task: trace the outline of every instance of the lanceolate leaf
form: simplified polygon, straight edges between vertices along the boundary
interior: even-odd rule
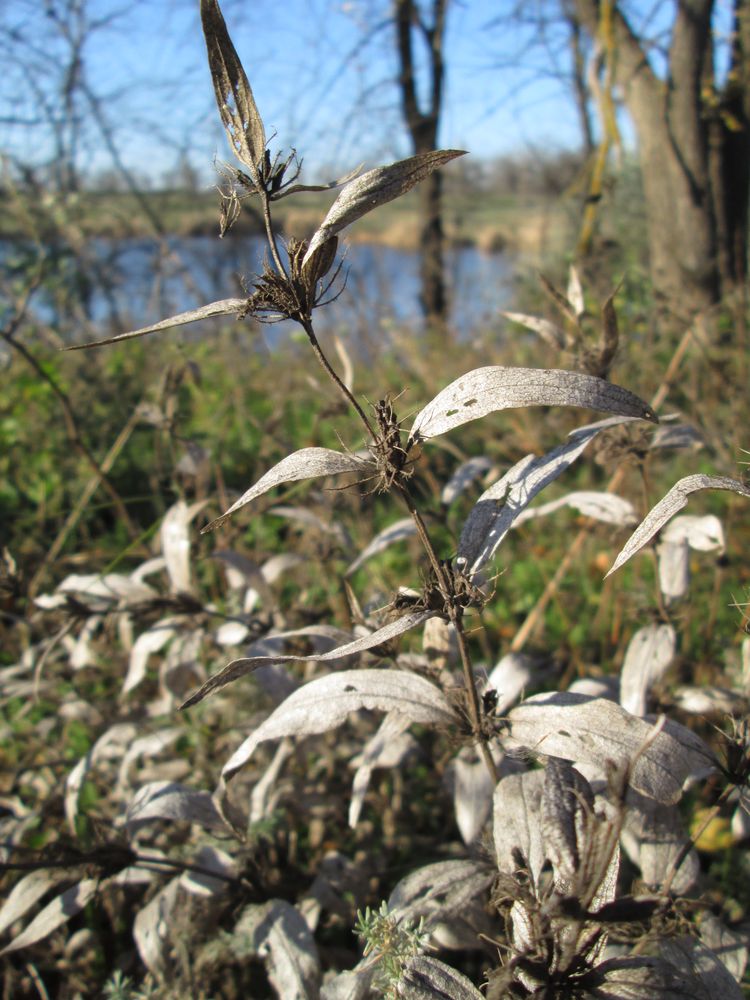
[[[561,349],[565,343],[565,335],[557,325],[546,319],[521,313],[506,311],[501,314],[515,322],[537,333],[550,346]]]
[[[607,523],[619,526],[633,525],[637,520],[633,506],[629,501],[613,493],[590,491],[575,491],[557,499],[524,511],[515,521],[516,527],[528,520],[547,515],[567,506],[573,508],[583,515]]]
[[[650,511],[632,535],[617,557],[613,565],[606,575],[608,576],[618,569],[646,544],[675,513],[686,506],[688,497],[693,492],[705,489],[728,490],[750,498],[750,488],[739,481],[726,477],[714,477],[703,474],[696,474],[680,479]]]
[[[416,534],[416,527],[412,517],[400,520],[390,525],[377,534],[361,553],[349,566],[346,571],[346,576],[350,576],[371,558],[393,544]]]
[[[224,523],[228,517],[274,487],[283,483],[330,475],[336,475],[348,472],[374,471],[374,467],[354,455],[323,448],[312,447],[299,450],[287,456],[270,470],[238,499],[226,512],[203,529],[204,533],[212,530]]]
[[[513,466],[504,476],[481,495],[463,527],[458,547],[458,562],[465,567],[470,576],[475,575],[494,554],[516,520],[538,493],[567,469],[583,452],[593,438],[601,431],[623,422],[623,418],[609,418],[571,432],[568,442],[540,457],[526,456]]]
[[[68,889],[49,903],[12,942],[0,951],[1,956],[34,944],[44,939],[82,910],[93,897],[102,885],[101,880],[94,878],[83,880]]]
[[[648,693],[653,684],[661,678],[674,658],[676,639],[674,628],[668,624],[651,624],[640,629],[633,635],[626,652],[620,678],[620,702],[622,707],[634,715],[641,716],[646,713],[646,701]]]
[[[205,698],[208,694],[249,673],[261,666],[292,661],[322,661],[340,659],[356,653],[362,652],[387,642],[413,628],[417,627],[435,615],[430,611],[421,611],[404,616],[374,632],[324,653],[317,653],[307,656],[282,654],[276,655],[247,657],[232,661],[222,670],[208,679],[205,684],[182,705],[183,709],[193,706]]]
[[[256,186],[260,186],[260,177],[258,167],[265,153],[265,135],[263,123],[255,103],[251,89],[243,68],[229,35],[217,0],[201,0],[201,16],[211,73],[219,112],[231,145],[239,160],[246,165]]]
[[[456,150],[437,150],[418,154],[385,166],[380,166],[366,172],[346,185],[339,194],[318,230],[314,234],[304,258],[303,265],[309,260],[320,245],[352,223],[379,206],[392,200],[407,192],[436,169],[456,157],[463,155],[464,151]]]
[[[408,962],[396,989],[396,995],[405,1000],[484,1000],[484,996],[471,982],[467,977],[450,966],[430,956],[417,955]]]
[[[278,898],[261,905],[250,905],[243,912],[235,928],[235,937],[248,937],[255,954],[264,958],[270,980],[277,992],[277,996],[290,1000],[312,1000],[319,995],[320,967],[316,946],[311,932],[301,913],[289,902]]]
[[[233,314],[239,316],[245,307],[248,300],[236,298],[216,301],[195,309],[172,316],[155,324],[103,340],[82,344],[72,345],[64,350],[81,350],[110,344],[144,336],[148,334],[218,316]]]
[[[679,800],[684,782],[691,775],[704,773],[715,764],[711,752],[701,739],[684,727],[669,720],[656,735],[647,721],[635,717],[611,701],[563,692],[534,695],[512,710],[509,716],[510,736],[505,742],[506,748],[525,747],[536,752],[602,768],[606,760],[628,759],[633,762],[630,784],[638,791],[668,805]]]
[[[227,782],[244,765],[261,742],[292,736],[300,737],[325,732],[341,725],[350,713],[363,709],[402,713],[414,722],[436,726],[454,726],[456,721],[453,710],[440,690],[424,678],[406,671],[371,669],[347,671],[331,674],[313,681],[294,692],[243,743],[224,766],[221,777]]]
[[[493,366],[473,370],[460,377],[440,392],[417,416],[412,427],[407,448],[419,441],[429,439],[490,413],[510,408],[540,405],[557,405],[574,406],[656,421],[654,413],[646,403],[629,391],[593,376],[563,370],[515,368]]]

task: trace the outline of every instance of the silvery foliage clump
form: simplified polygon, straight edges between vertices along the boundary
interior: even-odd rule
[[[691,782],[723,772],[740,817],[747,807],[748,740],[742,725],[731,734],[725,759],[685,725],[650,713],[651,693],[676,657],[677,635],[668,619],[637,630],[629,644],[617,687],[592,679],[526,696],[541,684],[532,659],[513,651],[482,675],[472,662],[466,624],[489,600],[488,571],[509,531],[568,506],[619,531],[637,525],[609,571],[614,572],[658,536],[659,583],[665,608],[687,597],[689,552],[723,549],[722,523],[715,517],[674,517],[695,490],[720,489],[750,496],[743,482],[699,474],[680,480],[641,522],[626,498],[583,490],[532,508],[531,503],[607,432],[658,421],[649,404],[606,379],[617,341],[612,300],[606,304],[601,345],[577,371],[487,366],[464,373],[444,388],[403,428],[388,391],[369,413],[331,364],[315,336],[313,313],[338,291],[338,235],[350,224],[461,154],[453,150],[422,154],[348,178],[310,241],[290,240],[281,254],[270,211],[279,197],[310,189],[297,183],[296,160],[270,157],[264,126],[216,0],[202,0],[202,18],[219,112],[241,169],[230,170],[221,227],[232,225],[244,196],[261,199],[270,257],[247,298],[222,300],[115,339],[128,339],[217,314],[293,319],[302,327],[319,362],[360,423],[364,439],[348,449],[306,447],[280,460],[202,530],[212,531],[279,485],[315,479],[394,494],[407,511],[350,559],[346,578],[387,547],[414,536],[422,543],[427,567],[421,588],[397,593],[383,613],[363,611],[353,630],[325,624],[286,629],[275,586],[300,560],[291,554],[258,566],[233,549],[212,554],[225,573],[232,613],[224,616],[200,596],[192,562],[193,526],[205,505],[178,502],[162,521],[159,554],[132,574],[72,575],[37,602],[41,611],[72,616],[62,644],[43,643],[3,677],[3,696],[22,696],[45,685],[40,662],[64,653],[75,670],[98,662],[97,636],[114,625],[128,660],[120,696],[131,696],[158,662],[157,697],[145,707],[152,717],[228,697],[225,688],[252,673],[276,707],[253,721],[224,762],[215,791],[193,787],[185,770],[158,758],[181,738],[178,724],[142,736],[133,720],[112,724],[66,777],[63,805],[72,836],[79,826],[81,789],[92,772],[104,774],[122,803],[120,852],[66,866],[24,874],[0,909],[5,955],[44,940],[102,892],[143,886],[148,899],[135,916],[133,935],[141,959],[155,983],[173,975],[177,938],[192,907],[210,921],[231,910],[231,926],[211,943],[215,962],[230,954],[265,963],[269,984],[281,998],[417,998],[586,997],[619,1000],[697,997],[740,997],[749,937],[708,911],[697,924],[679,910],[680,898],[699,895],[702,875],[678,807]],[[354,969],[324,972],[316,936],[325,914],[345,909],[345,896],[363,897],[354,860],[337,852],[325,858],[314,881],[295,901],[267,894],[247,860],[278,804],[295,792],[285,768],[299,741],[338,729],[367,712],[380,716],[353,757],[349,824],[357,827],[374,770],[403,768],[420,750],[419,731],[446,734],[455,750],[450,772],[456,821],[466,853],[425,865],[399,879],[380,908],[359,914],[364,955]],[[484,476],[484,486],[463,525],[454,555],[439,555],[409,484],[416,460],[431,440],[503,409],[541,405],[578,407],[610,415],[576,429],[544,455],[528,455],[500,474],[486,455],[459,464],[441,495],[446,508]],[[200,844],[178,865],[149,839],[149,832],[180,820],[201,830]],[[484,951],[487,982],[475,983],[448,961],[452,949]],[[574,271],[563,304],[574,326],[584,316],[583,294]],[[560,348],[568,335],[536,317],[509,314]],[[7,842],[20,841],[27,818],[20,813],[3,823]],[[262,746],[267,757],[251,788],[240,779]],[[244,652],[207,677],[204,663],[238,647]],[[421,634],[423,653],[397,652],[405,633]],[[640,889],[630,892],[625,867],[640,871]],[[682,690],[682,707],[700,702],[700,691]],[[282,516],[315,519],[300,508],[283,508]],[[289,668],[302,663],[305,683]],[[268,614],[259,631],[257,608]]]

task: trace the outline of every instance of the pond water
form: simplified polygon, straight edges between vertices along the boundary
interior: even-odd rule
[[[86,247],[82,287],[87,323],[73,323],[61,313],[59,294],[44,291],[35,299],[39,317],[56,325],[64,338],[91,339],[95,331],[104,336],[147,325],[176,313],[188,310],[213,300],[244,295],[261,266],[266,245],[260,236],[235,236],[222,240],[209,236],[171,238],[160,246],[147,239],[92,240]],[[396,326],[420,326],[418,254],[375,244],[354,244],[346,250],[343,269],[333,291],[339,290],[346,275],[345,286],[338,297],[326,307],[315,311],[316,330],[343,334],[352,344],[380,341]],[[467,339],[497,323],[498,311],[509,306],[511,291],[511,263],[504,254],[485,254],[470,246],[449,250],[446,263],[451,297],[451,325],[459,339]],[[262,340],[272,349],[298,329],[293,323],[262,324]],[[184,328],[201,337],[215,320]],[[6,259],[11,248],[6,243],[1,256]]]

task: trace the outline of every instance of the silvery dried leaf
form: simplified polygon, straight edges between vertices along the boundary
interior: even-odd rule
[[[483,994],[478,991],[467,977],[450,966],[430,956],[417,955],[408,962],[396,987],[396,995],[407,1000],[484,1000]]]
[[[71,595],[95,612],[106,613],[122,603],[148,600],[156,597],[157,593],[150,587],[124,574],[111,573],[103,575],[95,574],[72,574],[67,577],[57,586],[54,595],[41,595],[34,600],[38,606],[46,610],[64,606],[67,602],[66,595]]]
[[[230,37],[217,0],[201,0],[200,10],[210,69],[219,113],[235,155],[247,167],[256,186],[260,187],[259,165],[265,155],[265,133],[263,123],[255,103],[250,85]]]
[[[180,708],[186,708],[198,703],[210,693],[265,665],[294,661],[308,662],[341,659],[385,643],[428,620],[434,613],[430,611],[421,611],[403,616],[376,631],[349,642],[326,653],[316,653],[309,656],[291,654],[247,657],[234,660],[216,674],[209,678]]]
[[[183,872],[180,881],[181,888],[192,895],[208,898],[218,896],[226,892],[231,883],[237,879],[237,866],[235,861],[228,853],[210,845],[203,845],[191,861],[194,868]]]
[[[533,886],[537,886],[545,858],[541,832],[541,806],[544,782],[544,771],[537,770],[503,777],[496,787],[493,800],[493,838],[497,866],[500,871],[512,876],[522,869],[528,871]]]
[[[460,464],[441,491],[441,503],[447,507],[451,504],[480,476],[489,471],[492,464],[489,458],[485,456],[479,456],[470,459]]]
[[[179,619],[175,617],[168,617],[156,622],[147,630],[139,635],[130,652],[128,671],[123,684],[122,693],[127,694],[140,684],[146,675],[147,664],[150,655],[159,651],[178,634],[180,623]]]
[[[81,911],[94,896],[103,884],[100,878],[82,880],[58,896],[47,905],[40,912],[12,942],[0,950],[0,957],[37,943],[47,937]]]
[[[692,425],[682,424],[670,425],[666,424],[655,429],[650,446],[652,450],[664,448],[691,449],[698,450],[705,445],[699,432]]]
[[[362,474],[375,472],[375,466],[353,455],[325,448],[312,447],[299,450],[287,456],[261,477],[255,485],[251,487],[223,514],[203,529],[204,533],[213,530],[222,524],[235,512],[274,487],[283,483],[351,472]]]
[[[640,629],[634,634],[627,648],[621,673],[620,684],[620,705],[633,715],[642,716],[646,713],[646,702],[648,693],[653,685],[662,678],[674,658],[676,643],[676,636],[673,626],[652,624]]]
[[[482,832],[491,811],[495,784],[488,771],[484,760],[473,747],[463,747],[452,763],[453,802],[456,821],[464,843],[468,845],[474,842]]]
[[[582,1000],[686,1000],[690,998],[705,998],[701,989],[701,981],[693,975],[685,975],[664,959],[646,956],[610,959],[598,965],[588,978],[589,984]]]
[[[526,327],[536,333],[551,347],[561,349],[565,346],[565,334],[557,325],[546,319],[526,314],[516,312],[504,311],[501,314],[512,321]]]
[[[746,712],[746,700],[743,696],[732,690],[715,686],[709,687],[700,687],[682,686],[672,693],[672,698],[674,703],[680,710],[694,715],[707,716],[723,716],[732,715],[738,717]]]
[[[750,497],[750,488],[739,481],[725,477],[716,477],[703,474],[696,474],[680,479],[649,512],[623,548],[607,574],[612,574],[653,538],[653,537],[675,513],[685,507],[690,493],[704,489],[715,489],[731,491],[743,496]]]
[[[282,740],[279,744],[270,763],[266,769],[263,775],[253,788],[250,799],[249,823],[259,822],[271,812],[275,798],[274,790],[278,777],[285,762],[293,752],[293,742],[289,740]]]
[[[623,843],[631,859],[640,868],[642,879],[646,886],[656,890],[663,885],[679,855],[688,844],[688,839],[678,808],[673,805],[667,806],[630,789],[628,795]],[[700,874],[700,861],[696,850],[692,846],[685,856],[672,882],[672,891],[679,895],[688,894],[695,885]]]
[[[566,506],[575,509],[581,514],[604,523],[620,526],[632,525],[638,521],[633,505],[627,500],[615,494],[591,491],[576,491],[554,500],[523,511],[516,519],[514,523],[516,527],[528,520],[550,514]]]
[[[325,520],[306,508],[283,505],[270,508],[267,513],[297,522],[316,531],[322,535],[328,535],[334,537],[342,547],[347,549],[351,547],[351,540],[345,527],[339,522],[330,522]]]
[[[0,909],[0,934],[2,934],[21,918],[45,895],[56,885],[63,881],[69,881],[70,876],[65,870],[41,869],[28,873],[19,880],[8,894]]]
[[[399,713],[388,713],[376,733],[369,739],[362,752],[350,762],[356,769],[354,777],[348,818],[349,826],[353,828],[358,824],[372,772],[375,768],[390,768],[399,766],[406,756],[416,749],[417,743],[407,731],[411,723],[410,718]]]
[[[170,581],[172,593],[191,592],[190,565],[190,546],[189,525],[198,512],[205,506],[206,501],[200,501],[189,505],[181,500],[169,508],[162,521],[160,531],[161,547]]]
[[[342,190],[329,210],[323,222],[313,236],[303,261],[303,267],[313,255],[318,247],[352,223],[376,208],[406,193],[436,169],[465,152],[458,150],[436,150],[417,154],[409,158],[367,171],[346,185]]]
[[[94,745],[85,756],[81,758],[68,775],[65,785],[64,809],[68,826],[74,836],[77,831],[76,823],[78,812],[80,791],[87,776],[93,766],[113,748],[118,756],[133,739],[136,732],[136,727],[128,723],[122,723],[113,725],[99,737]]]
[[[577,319],[583,317],[586,311],[582,286],[577,268],[571,264],[569,271],[569,279],[566,292],[566,296],[574,311]]]
[[[334,189],[343,185],[354,179],[361,171],[363,164],[361,163],[341,177],[333,181],[319,184],[292,184],[288,186],[284,186],[283,192],[275,193],[271,195],[271,200],[277,200],[281,194],[286,196],[302,192],[320,192]]]
[[[674,518],[664,530],[661,537],[662,541],[670,543],[686,542],[691,549],[708,552],[713,551],[723,552],[725,548],[725,538],[721,521],[714,515],[697,516],[693,515],[682,515]]]
[[[658,577],[660,590],[667,603],[682,598],[688,591],[690,577],[689,556],[689,548],[687,540],[674,543],[661,541],[657,547]]]
[[[416,527],[414,521],[410,516],[390,525],[377,534],[361,553],[346,569],[346,576],[350,576],[360,568],[365,562],[391,545],[406,538],[416,535]]]
[[[371,985],[377,971],[377,967],[369,957],[362,960],[353,970],[349,970],[339,973],[323,984],[320,995],[321,1000],[372,1000]]]
[[[180,892],[180,876],[178,875],[167,883],[136,915],[133,926],[133,936],[141,959],[149,971],[159,979],[166,965],[170,939],[170,930],[176,926],[175,913]]]
[[[89,343],[73,345],[63,350],[80,350],[107,345],[144,336],[153,333],[217,316],[234,314],[239,317],[247,304],[247,299],[226,299],[207,304],[199,308],[178,314],[149,326],[145,327],[113,337]]]
[[[63,645],[68,653],[70,667],[75,671],[97,664],[97,658],[92,644],[92,640],[104,621],[102,616],[95,615],[89,618],[84,624],[77,637],[63,636]]]
[[[125,819],[125,825],[128,832],[150,820],[179,820],[197,823],[206,829],[225,829],[225,824],[208,792],[193,789],[175,782],[165,781],[154,781],[140,787],[133,798],[128,807]]]
[[[129,745],[121,761],[117,780],[119,789],[123,790],[130,785],[131,769],[142,758],[151,758],[162,753],[184,735],[184,730],[176,726],[165,728],[133,740]]]
[[[325,732],[342,724],[350,713],[363,709],[402,713],[415,722],[436,726],[455,726],[455,716],[453,710],[439,689],[424,678],[404,671],[371,669],[346,671],[325,676],[310,682],[290,695],[239,747],[222,769],[222,779],[227,782],[246,763],[260,742],[290,736],[300,737]]]
[[[225,647],[230,646],[238,646],[247,640],[250,634],[249,626],[239,621],[229,621],[221,624],[216,630],[214,634],[214,640],[217,645]]]
[[[697,938],[687,935],[664,939],[659,943],[662,957],[687,978],[694,977],[701,984],[701,991],[691,994],[706,1000],[742,1000],[744,993],[735,979],[711,949]]]
[[[487,678],[487,688],[496,691],[497,698],[494,713],[501,716],[517,699],[531,680],[533,673],[534,662],[532,658],[525,654],[517,652],[510,652],[500,659]]]
[[[391,893],[387,902],[391,916],[399,923],[404,921],[417,922],[421,917],[425,917],[428,928],[431,923],[439,923],[447,914],[460,913],[469,901],[485,892],[494,879],[496,873],[486,865],[472,859],[438,862],[427,865],[412,872],[399,881]]]
[[[257,955],[264,960],[269,980],[281,1000],[315,1000],[319,995],[321,974],[317,948],[312,935],[303,917],[294,906],[285,900],[275,899],[261,905],[251,905],[245,908],[235,926],[234,934],[248,937]]]
[[[606,419],[571,432],[567,443],[558,446],[541,457],[526,456],[514,465],[504,476],[481,495],[463,526],[458,547],[457,564],[465,567],[470,577],[475,575],[493,555],[519,516],[538,493],[565,471],[582,453],[597,434],[622,422],[622,417]]]
[[[747,925],[734,929],[729,929],[719,918],[709,911],[705,911],[700,918],[699,931],[701,940],[723,964],[738,984],[742,981],[747,966],[750,937]]]
[[[629,391],[596,377],[569,371],[550,369],[513,368],[492,366],[473,370],[455,380],[422,409],[414,420],[406,450],[416,443],[439,435],[468,422],[504,409],[539,405],[557,405],[574,406],[656,421],[654,413],[646,403]]]
[[[632,715],[611,701],[599,698],[593,699],[567,692],[555,692],[536,695],[524,701],[509,713],[510,732],[504,741],[505,748],[524,747],[535,752],[602,767],[607,760],[634,760],[630,782],[635,789],[666,804],[678,802],[686,779],[695,774],[705,774],[715,763],[712,753],[702,740],[686,728],[668,720],[655,735],[649,723]]]

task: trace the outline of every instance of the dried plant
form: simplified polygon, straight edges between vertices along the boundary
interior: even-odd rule
[[[462,153],[452,150],[431,152],[367,171],[345,183],[311,240],[280,244],[271,209],[278,198],[302,190],[296,154],[271,156],[261,115],[216,0],[201,0],[203,25],[219,112],[240,168],[232,175],[244,196],[260,199],[269,255],[247,298],[219,301],[112,340],[136,337],[213,315],[291,319],[301,327],[319,364],[359,425],[350,448],[306,447],[282,458],[202,530],[210,533],[279,485],[318,478],[397,497],[407,512],[348,563],[347,578],[387,545],[415,536],[423,551],[422,588],[393,595],[385,610],[363,612],[349,585],[353,628],[324,624],[288,629],[273,584],[299,560],[256,566],[238,551],[219,550],[230,592],[225,613],[201,595],[191,559],[191,526],[206,504],[176,503],[162,522],[160,557],[131,574],[71,575],[37,605],[61,621],[59,633],[3,679],[4,695],[40,686],[44,661],[66,653],[76,668],[97,661],[97,635],[116,629],[128,657],[121,694],[124,699],[146,681],[149,658],[162,653],[152,713],[216,705],[215,726],[232,707],[225,688],[252,673],[268,697],[253,704],[243,739],[225,759],[213,794],[186,781],[190,769],[150,778],[144,763],[177,742],[184,731],[175,725],[140,736],[135,721],[113,724],[68,775],[63,798],[70,835],[79,832],[81,789],[98,769],[126,805],[118,823],[123,847],[115,856],[90,852],[62,871],[38,857],[0,909],[0,931],[20,926],[1,954],[10,954],[46,938],[99,895],[114,897],[143,878],[151,888],[132,928],[141,960],[165,992],[176,968],[191,974],[235,957],[264,962],[268,981],[282,998],[449,997],[481,1000],[478,984],[433,952],[482,948],[488,997],[595,998],[740,997],[748,935],[735,935],[716,917],[694,924],[686,900],[699,881],[695,851],[677,808],[691,781],[722,773],[740,811],[747,807],[747,726],[736,725],[718,756],[708,739],[671,719],[649,715],[651,693],[675,658],[675,629],[669,620],[637,630],[625,656],[618,690],[550,690],[525,697],[525,687],[538,687],[532,662],[512,653],[483,678],[473,662],[467,619],[478,616],[491,596],[485,571],[511,529],[566,505],[614,527],[632,526],[638,519],[631,503],[616,495],[582,491],[531,509],[530,503],[573,464],[600,434],[658,419],[649,403],[607,380],[618,340],[612,299],[605,305],[601,345],[577,371],[489,366],[466,372],[444,388],[404,428],[388,386],[370,413],[332,364],[315,334],[314,313],[335,290],[339,233]],[[360,720],[346,750],[354,771],[348,822],[356,828],[374,769],[400,770],[420,749],[420,735],[431,730],[450,748],[453,800],[467,854],[425,865],[401,877],[380,909],[365,909],[355,861],[338,852],[322,857],[313,885],[292,901],[285,897],[284,860],[273,855],[275,810],[302,790],[302,806],[321,795],[296,755],[299,740],[337,730],[353,717]],[[613,414],[569,433],[565,441],[541,456],[527,455],[485,488],[465,518],[455,551],[441,551],[419,506],[413,470],[429,458],[429,441],[497,411],[528,406],[567,406]],[[671,519],[696,489],[722,489],[750,497],[748,486],[729,478],[695,475],[680,480],[637,526],[609,572],[617,570],[662,530],[659,554],[664,602],[681,600],[687,592],[687,550],[715,550],[725,544],[720,521]],[[317,934],[323,913],[353,920],[352,897],[366,950],[354,969],[324,968]],[[483,455],[461,465],[442,492],[448,506],[492,465]],[[565,296],[550,290],[578,332],[586,310],[576,274]],[[164,829],[182,821],[202,831],[175,861]],[[558,347],[577,345],[543,320],[512,314]],[[229,645],[246,650],[206,678],[203,665]],[[422,629],[424,653],[401,652],[397,639]],[[226,192],[223,231],[240,208],[239,194]],[[641,891],[633,891],[622,872],[628,864],[640,870]],[[201,946],[186,958],[183,937],[197,927]],[[107,995],[134,995],[122,977],[111,979]],[[260,756],[252,789],[241,777]],[[305,664],[304,684],[286,665]],[[25,869],[11,843],[8,864]],[[367,721],[372,711],[384,716],[377,730]]]

